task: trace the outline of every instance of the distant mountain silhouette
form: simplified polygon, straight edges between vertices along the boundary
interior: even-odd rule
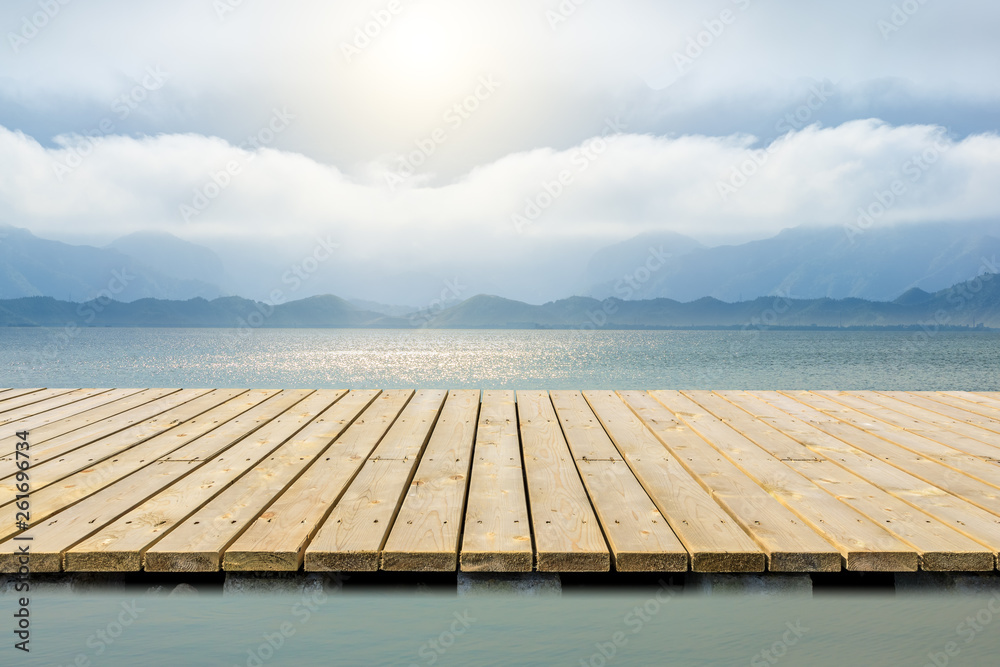
[[[143,299],[128,303],[101,299],[80,304],[40,296],[0,301],[0,326],[72,326],[203,327],[240,328],[275,327],[413,328],[418,326],[441,329],[478,328],[513,329],[523,328],[586,329],[733,328],[759,330],[779,328],[842,327],[916,328],[927,333],[953,327],[984,327],[1000,329],[1000,274],[985,274],[932,294],[913,288],[893,301],[878,302],[860,299],[791,299],[780,296],[760,297],[750,301],[728,303],[709,297],[685,303],[668,299],[627,301],[611,298],[601,301],[587,297],[573,297],[537,306],[495,296],[478,295],[433,315],[418,318],[394,317],[357,307],[337,296],[325,295],[274,305],[233,297],[179,301]]]
[[[221,259],[211,250],[204,246],[189,242],[167,233],[157,232],[137,232],[114,240],[108,247],[118,250],[138,260],[147,266],[167,276],[183,281],[192,280],[219,287],[225,284],[228,279]]]
[[[849,235],[844,228],[790,228],[771,238],[738,245],[703,248],[680,242],[659,244],[643,236],[621,245],[613,256],[602,250],[591,263],[582,293],[598,298],[612,297],[637,299],[668,298],[685,302],[707,296],[730,302],[778,293],[801,299],[854,297],[887,302],[913,287],[933,292],[975,276],[980,270],[1000,271],[1000,223],[970,225],[916,224],[868,228],[864,233]],[[673,252],[673,256],[660,262],[653,257],[652,253]],[[610,278],[599,266],[616,268]]]
[[[205,281],[176,273],[168,274],[114,247],[102,248],[69,244],[38,238],[25,229],[0,226],[0,298],[6,299],[30,296],[50,296],[72,301],[86,301],[107,294],[120,302],[146,298],[189,299],[195,297],[215,298],[223,294],[218,287]],[[164,261],[170,261],[166,251],[168,244],[164,244]]]

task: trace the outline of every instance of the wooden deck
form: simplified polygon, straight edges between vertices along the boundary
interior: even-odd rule
[[[1000,393],[828,391],[545,391],[138,389],[0,389],[0,501],[9,519],[0,523],[0,571],[17,572],[19,546],[30,545],[31,571],[305,571],[680,572],[994,571],[1000,551]],[[30,431],[30,527],[19,534],[15,526],[18,431]]]

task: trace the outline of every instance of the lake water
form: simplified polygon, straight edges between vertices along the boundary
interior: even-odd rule
[[[14,651],[11,630],[0,627],[10,642],[0,650],[2,665],[463,665],[938,665],[993,665],[1000,654],[1000,599],[977,595],[894,597],[889,587],[879,594],[817,595],[812,598],[712,598],[666,594],[654,584],[610,590],[568,585],[561,598],[470,598],[416,588],[354,588],[349,580],[342,592],[332,593],[305,616],[303,600],[294,594],[238,599],[205,592],[197,598],[144,597],[142,592],[32,596],[32,654]],[[454,331],[132,329],[0,329],[0,386],[186,386],[403,388],[662,388],[1000,390],[1000,334],[884,332]],[[14,597],[0,596],[1,615],[13,627]],[[123,612],[132,623],[119,627]]]
[[[77,330],[0,328],[0,384],[23,386],[91,386],[381,388],[577,388],[801,389],[1000,390],[1000,332],[983,332],[621,331],[412,331],[284,329],[87,329]]]
[[[564,593],[561,598],[473,598],[431,594],[372,593],[330,593],[323,597],[272,596],[250,599],[214,596],[174,598],[119,595],[35,598],[32,611],[35,631],[30,662],[5,646],[3,664],[69,665],[81,655],[93,665],[212,665],[250,667],[269,665],[567,665],[732,665],[883,666],[943,664],[974,666],[996,665],[1000,649],[1000,596],[897,598],[875,595],[768,598],[750,597],[694,598],[682,594],[671,597],[656,588],[621,593]],[[127,627],[116,626],[125,608]]]

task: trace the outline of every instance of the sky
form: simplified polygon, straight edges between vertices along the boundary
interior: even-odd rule
[[[524,298],[563,294],[593,251],[647,232],[681,232],[711,246],[768,237],[788,227],[854,225],[864,210],[875,210],[884,224],[997,220],[1000,209],[1000,75],[999,4],[982,0],[846,0],[836,3],[777,0],[540,0],[378,0],[358,2],[227,0],[118,1],[8,0],[0,11],[0,221],[55,239],[100,245],[137,230],[165,231],[233,254],[306,253],[320,238],[337,243],[338,265],[385,279],[415,276],[440,280],[464,271],[484,286],[510,286]]]

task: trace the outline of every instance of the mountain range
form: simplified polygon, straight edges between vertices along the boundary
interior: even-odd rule
[[[572,293],[601,300],[611,297],[623,300],[660,299],[689,302],[708,297],[733,304],[775,294],[794,299],[848,298],[888,302],[913,287],[932,293],[982,273],[1000,271],[1000,223],[986,222],[975,224],[911,224],[903,226],[874,226],[860,233],[842,228],[797,227],[770,238],[740,244],[708,247],[684,235],[666,232],[648,233],[586,253],[581,248],[565,252],[579,268]],[[159,232],[139,232],[115,240],[102,247],[69,244],[37,237],[26,229],[0,226],[0,300],[41,295],[78,303],[108,294],[117,301],[129,302],[147,298],[174,300],[236,296],[265,301],[276,286],[285,289],[285,300],[330,293],[340,294],[358,309],[398,318],[419,310],[436,312],[476,293],[488,291],[506,298],[502,276],[462,274],[463,291],[448,289],[450,274],[444,277],[409,273],[392,274],[373,266],[345,266],[344,261],[360,262],[360,258],[340,258],[300,283],[287,271],[296,263],[279,254],[263,239],[230,240],[215,249]],[[545,267],[539,267],[539,280],[545,276]]]
[[[80,304],[41,296],[0,301],[0,326],[42,326],[71,328],[88,326],[205,327],[248,329],[263,327],[335,327],[467,329],[601,329],[738,328],[748,330],[821,327],[838,328],[876,327],[915,328],[931,333],[943,328],[1000,328],[1000,274],[986,273],[933,294],[913,287],[892,301],[880,302],[858,299],[793,299],[782,296],[762,297],[732,304],[708,297],[684,303],[669,299],[631,300],[573,297],[536,306],[495,296],[478,295],[437,313],[418,313],[405,317],[395,317],[358,307],[343,299],[328,294],[274,305],[235,297],[174,301],[148,298],[126,303],[104,298]]]

